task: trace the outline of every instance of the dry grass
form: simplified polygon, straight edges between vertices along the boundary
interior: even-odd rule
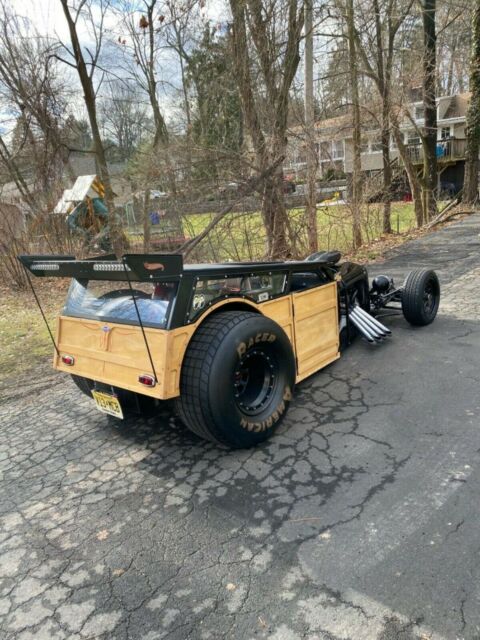
[[[16,375],[27,374],[40,364],[49,360],[53,353],[53,347],[43,320],[30,290],[24,291],[13,291],[2,288],[0,292],[1,303],[0,312],[0,387],[12,381]],[[51,328],[55,329],[55,319],[62,307],[68,284],[60,279],[50,281],[36,281],[35,286]]]

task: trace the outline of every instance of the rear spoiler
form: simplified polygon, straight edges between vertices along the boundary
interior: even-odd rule
[[[149,254],[125,254],[118,260],[114,254],[85,259],[77,259],[73,256],[49,255],[22,255],[17,258],[29,272],[37,277],[65,277],[89,280],[104,280],[121,281],[127,280],[145,282],[172,280],[177,280],[183,272],[183,255]]]

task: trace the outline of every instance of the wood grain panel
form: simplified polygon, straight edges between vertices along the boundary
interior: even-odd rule
[[[138,376],[143,373],[153,373],[140,327],[64,316],[60,317],[57,324],[57,344],[61,353],[75,356],[75,365],[71,367],[62,364],[58,356],[54,354],[54,367],[63,372],[74,374],[161,399],[178,397],[182,363],[191,338],[197,328],[209,314],[236,301],[230,299],[219,302],[195,323],[169,331],[159,329],[145,328],[147,338],[158,379],[157,385],[151,389],[138,383]],[[277,322],[283,328],[292,343],[298,363],[297,381],[316,371],[338,357],[338,331],[336,282],[321,287],[296,293],[258,305],[243,299],[237,300]]]
[[[339,357],[338,350],[339,343],[338,326],[337,284],[333,282],[322,286],[292,294],[294,313],[294,323],[297,366],[297,381],[305,378]]]

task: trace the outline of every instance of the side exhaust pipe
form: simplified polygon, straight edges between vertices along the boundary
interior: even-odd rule
[[[357,305],[355,308],[355,310],[360,316],[362,318],[366,321],[371,325],[388,336],[391,335],[391,330],[387,327],[381,323],[375,318],[369,314],[361,307]]]
[[[373,343],[377,341],[381,341],[383,336],[374,331],[367,325],[364,322],[356,312],[355,308],[349,315],[349,319],[360,332],[368,341],[368,342]]]
[[[391,335],[391,331],[381,323],[367,313],[360,306],[355,305],[349,314],[349,318],[354,325],[367,340],[369,343],[379,342],[389,335]]]

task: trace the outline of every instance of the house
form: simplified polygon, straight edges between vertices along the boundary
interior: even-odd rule
[[[466,113],[470,94],[466,93],[457,95],[437,97],[437,116],[438,132],[437,157],[439,173],[439,186],[457,192],[463,185],[466,147],[465,132]],[[353,133],[351,113],[347,113],[337,117],[319,121],[315,125],[315,145],[318,155],[320,179],[347,176],[353,172]],[[361,166],[366,175],[377,174],[383,170],[382,151],[379,127],[372,121],[362,124],[362,137]],[[400,127],[410,158],[420,171],[423,164],[423,149],[420,138],[411,120],[405,117]],[[304,141],[299,133],[290,137],[288,159],[289,171],[303,172],[305,165],[305,156]],[[409,103],[408,108],[411,118],[420,129],[424,123],[424,110],[422,100]],[[390,158],[399,171],[403,170],[398,149],[392,136],[390,143]]]

